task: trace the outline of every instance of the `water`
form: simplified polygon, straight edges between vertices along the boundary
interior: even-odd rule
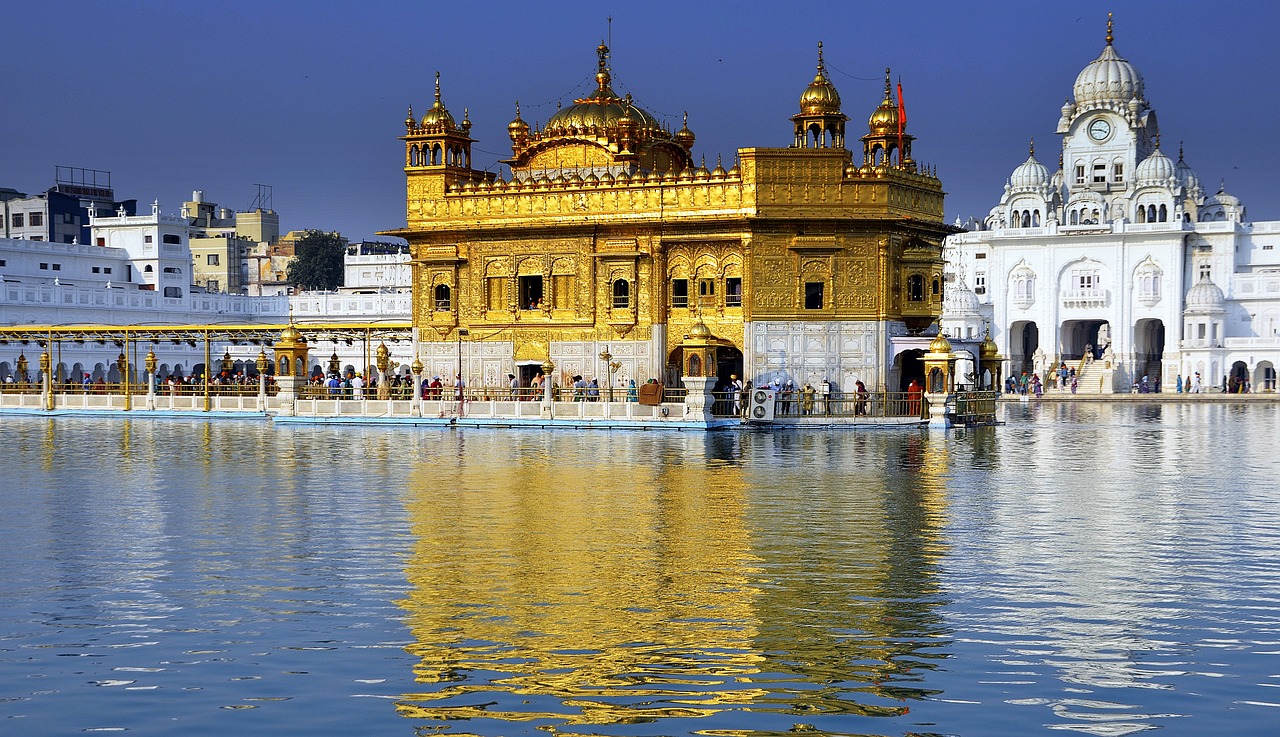
[[[1045,405],[1012,406],[1007,427],[934,434],[911,430],[721,434],[276,427],[248,421],[0,419],[0,734],[35,736],[118,730],[131,735],[775,735],[807,732],[844,735],[1206,734],[1271,735],[1280,719],[1280,405]]]

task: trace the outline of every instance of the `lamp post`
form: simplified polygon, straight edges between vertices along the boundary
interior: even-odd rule
[[[411,416],[421,416],[422,383],[424,367],[416,353],[411,368],[413,379],[413,403],[411,409]]]
[[[607,344],[604,350],[599,354],[599,358],[603,361],[605,368],[607,391],[605,397],[605,403],[612,402],[612,384],[610,370],[610,362],[613,357],[610,353]]]
[[[256,366],[258,373],[258,410],[265,412],[266,408],[266,370],[270,363],[263,348],[260,352],[256,360]]]
[[[123,349],[117,357],[116,364],[121,374],[121,385],[124,396],[124,409],[127,411],[132,409],[130,380],[128,374],[129,368],[128,357]]]
[[[44,395],[44,406],[47,411],[52,411],[54,407],[51,376],[49,369],[51,360],[47,350],[40,355],[39,363],[42,374],[42,392]]]
[[[544,393],[542,410],[545,417],[549,419],[554,417],[554,398],[555,384],[552,373],[555,369],[555,365],[549,355],[547,359],[541,366],[543,373],[543,387]]]
[[[376,351],[376,355],[375,364],[378,371],[378,377],[377,398],[381,400],[389,399],[390,395],[389,388],[387,385],[387,372],[390,365],[389,350],[385,344],[385,342],[381,342]]]
[[[144,360],[144,364],[147,375],[147,379],[146,410],[155,410],[155,401],[156,373],[158,362],[157,358],[154,352],[154,345],[152,345],[147,354]]]
[[[462,359],[462,338],[470,336],[467,329],[458,327],[457,332],[457,373],[455,380],[456,399],[458,405],[457,410],[457,414],[461,416],[463,409],[464,386],[461,373]]]
[[[25,353],[21,353],[16,363],[17,373],[18,375],[17,380],[21,386],[29,382],[27,374],[28,368],[28,361],[25,356]]]

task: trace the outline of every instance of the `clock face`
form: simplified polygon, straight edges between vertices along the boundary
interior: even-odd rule
[[[1111,127],[1109,123],[1104,118],[1098,118],[1091,122],[1088,127],[1088,132],[1091,138],[1097,141],[1101,141],[1105,139],[1110,135]]]

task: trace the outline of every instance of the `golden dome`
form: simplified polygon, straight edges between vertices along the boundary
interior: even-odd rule
[[[984,363],[994,361],[998,355],[998,348],[995,343],[991,338],[988,330],[980,344],[979,349],[980,360]]]
[[[836,114],[840,112],[841,102],[838,92],[827,76],[822,55],[822,42],[818,43],[818,60],[817,71],[814,78],[802,94],[799,101],[801,113],[805,115],[815,115]]]
[[[413,114],[412,106],[410,103],[408,106],[407,118],[404,120],[407,129],[412,129],[414,126],[416,121]]]
[[[952,348],[951,344],[943,332],[939,332],[937,336],[930,342],[929,349],[929,353],[941,354],[950,353]]]
[[[297,345],[306,345],[306,338],[290,322],[281,332],[280,337],[275,346],[277,348],[291,348]]]
[[[683,117],[683,126],[674,136],[676,142],[688,151],[692,148],[695,138],[694,133],[688,128],[687,123],[688,115],[686,110]]]
[[[685,337],[688,339],[693,339],[708,340],[712,338],[711,330],[700,319],[691,329],[689,334]]]
[[[442,103],[440,89],[440,75],[437,71],[435,85],[435,96],[433,105],[424,115],[420,124],[423,128],[442,126],[447,129],[452,129],[456,127],[454,119]]]
[[[897,104],[892,100],[890,69],[886,67],[885,90],[884,99],[871,115],[869,121],[869,128],[872,135],[896,135],[898,131],[899,119],[899,112]]]
[[[611,88],[611,76],[607,62],[608,47],[602,43],[597,50],[598,54],[597,89],[587,97],[575,99],[574,105],[558,110],[548,121],[544,129],[550,133],[572,129],[583,131],[594,128],[599,129],[615,127],[625,118],[639,129],[659,130],[661,125],[653,115],[633,105],[629,96],[625,99],[618,96]]]

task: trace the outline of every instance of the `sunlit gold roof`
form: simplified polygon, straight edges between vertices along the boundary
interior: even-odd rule
[[[941,354],[950,353],[952,348],[951,344],[944,333],[940,332],[930,343],[929,348],[929,353]]]
[[[435,94],[433,106],[424,114],[420,124],[423,129],[437,128],[452,129],[457,127],[452,116],[442,103],[440,88],[440,75],[437,71],[435,83]]]
[[[652,114],[632,104],[630,97],[622,98],[611,88],[611,75],[607,63],[608,47],[602,43],[597,50],[598,54],[597,89],[586,97],[575,99],[574,105],[561,109],[551,116],[545,127],[546,132],[566,131],[571,129],[586,130],[593,128],[601,129],[616,126],[623,117],[629,118],[640,129],[660,129],[660,124]]]
[[[983,339],[980,344],[979,349],[980,360],[985,363],[992,361],[998,356],[998,348],[995,342],[991,339],[989,328],[985,334]]]
[[[869,120],[869,128],[872,135],[883,135],[896,134],[899,123],[899,112],[897,104],[893,101],[890,77],[890,70],[886,67],[885,90],[885,95],[883,100],[873,112]]]
[[[802,94],[799,101],[801,113],[807,115],[817,115],[840,113],[841,102],[838,92],[827,76],[822,53],[822,43],[819,41],[817,71],[814,78]]]

